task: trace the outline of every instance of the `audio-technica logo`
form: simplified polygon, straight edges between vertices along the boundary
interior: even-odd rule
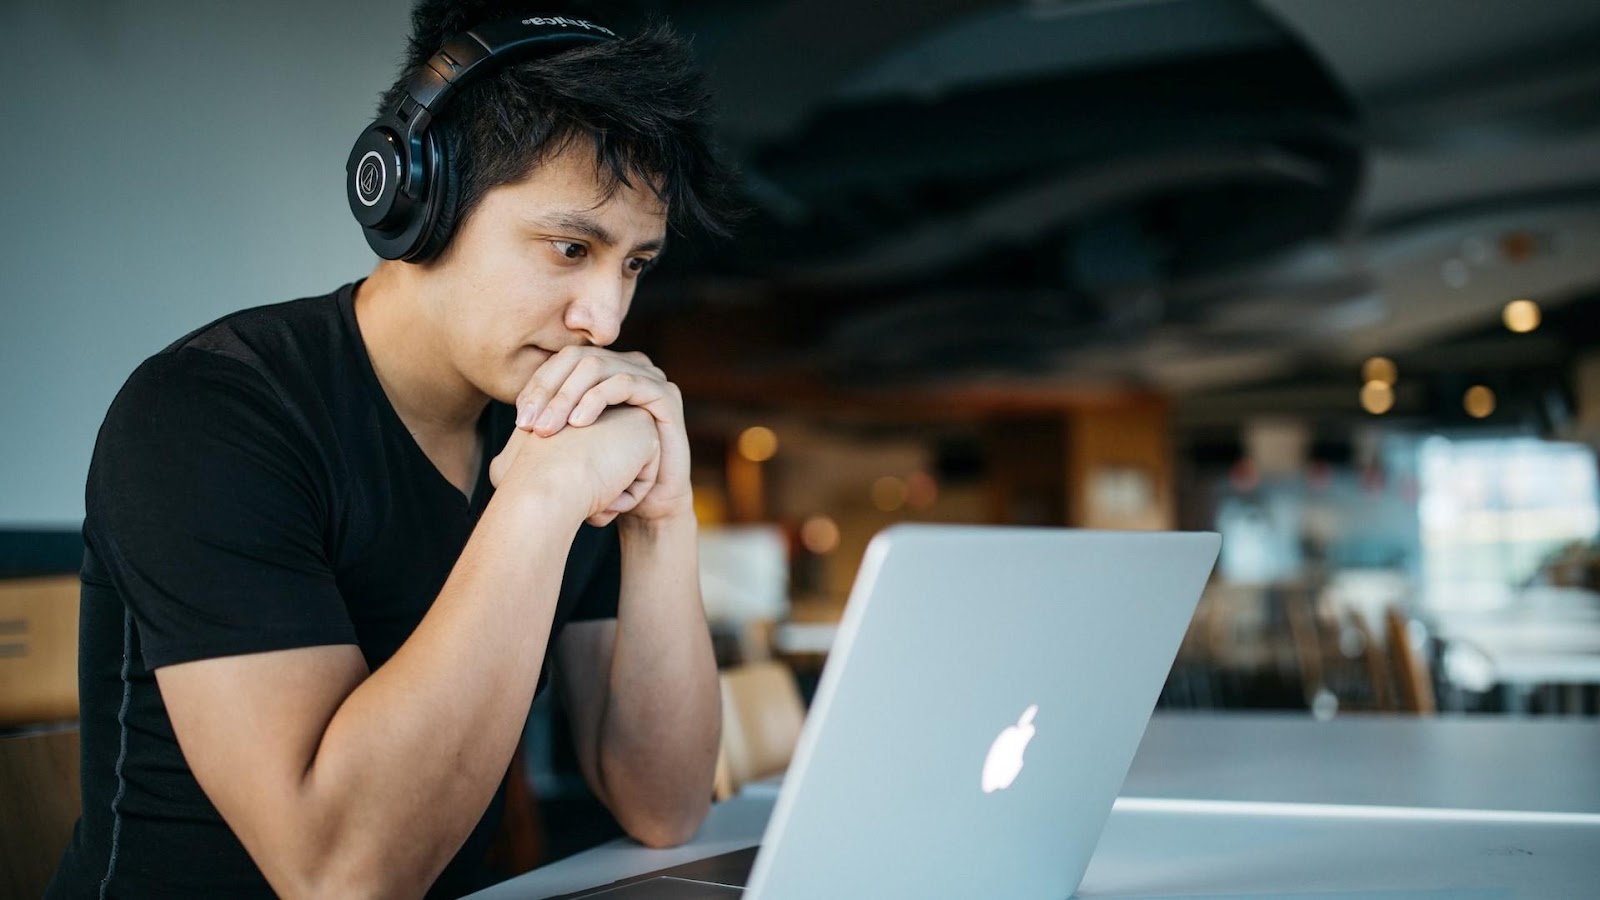
[[[615,33],[609,29],[584,20],[557,16],[555,17],[535,17],[522,20],[523,25],[552,25],[574,27],[601,32],[616,38]]]
[[[386,180],[386,170],[377,151],[370,151],[362,157],[358,165],[355,177],[356,181],[357,197],[362,204],[369,207],[375,205],[383,192]]]

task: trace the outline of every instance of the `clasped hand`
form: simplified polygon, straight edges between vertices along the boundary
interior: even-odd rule
[[[621,515],[651,521],[692,514],[689,453],[680,391],[644,353],[623,353],[592,346],[566,347],[541,364],[517,399],[517,430],[491,467],[491,478],[498,488],[534,443],[540,447],[532,456],[544,459],[559,455],[571,462],[580,457],[585,464],[574,469],[589,487],[587,521],[601,527]],[[539,465],[531,458],[524,464]]]

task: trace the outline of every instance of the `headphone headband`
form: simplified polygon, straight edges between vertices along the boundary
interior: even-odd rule
[[[464,84],[515,61],[546,55],[586,44],[618,39],[617,35],[609,29],[586,20],[563,17],[532,17],[486,23],[450,38],[406,84],[399,114],[405,111],[406,100],[428,112],[423,119],[430,119],[449,97]]]
[[[583,19],[556,16],[495,20],[453,36],[407,80],[396,106],[382,113],[357,140],[347,162],[347,199],[374,252],[387,259],[422,259],[444,245],[452,216],[446,212],[443,233],[436,233],[444,206],[453,204],[453,197],[440,197],[454,180],[443,146],[428,128],[450,97],[468,83],[510,64],[618,37],[612,30]]]

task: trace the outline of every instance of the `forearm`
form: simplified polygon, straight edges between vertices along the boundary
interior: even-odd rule
[[[471,832],[500,784],[521,732],[543,660],[564,563],[577,524],[553,520],[532,498],[501,495],[490,503],[430,611],[396,654],[354,690],[333,715],[302,781],[300,801],[315,825],[306,836],[322,854],[324,883],[401,893],[425,890]]]
[[[691,514],[650,526],[621,520],[622,572],[619,614],[606,711],[601,723],[599,768],[612,811],[630,834],[649,845],[672,845],[687,840],[698,827],[709,806],[720,733],[720,693],[716,668],[700,595],[695,524]]]

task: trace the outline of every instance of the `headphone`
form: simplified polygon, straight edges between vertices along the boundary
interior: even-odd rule
[[[407,81],[397,105],[379,115],[357,138],[346,163],[347,201],[370,246],[381,258],[421,262],[437,254],[447,243],[454,225],[456,177],[444,139],[429,127],[447,99],[469,81],[516,61],[525,61],[580,46],[617,39],[615,32],[586,20],[563,17],[536,17],[489,22],[452,37]]]

